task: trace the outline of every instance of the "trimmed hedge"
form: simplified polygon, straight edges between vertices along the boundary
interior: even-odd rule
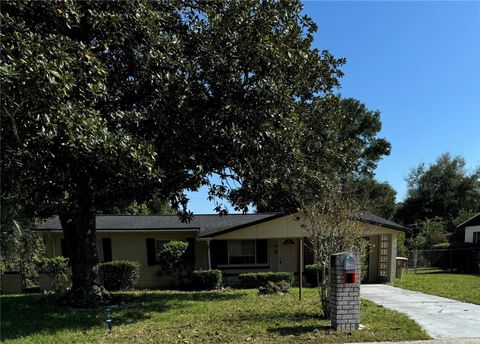
[[[317,273],[318,270],[319,276],[320,279],[322,273],[319,264],[312,264],[310,265],[306,265],[304,274],[307,283],[314,287],[318,286]]]
[[[222,281],[222,272],[219,270],[197,270],[193,272],[192,281],[192,285],[194,289],[199,290],[211,290],[220,288]]]
[[[294,274],[290,272],[260,272],[256,273],[244,273],[239,275],[239,282],[241,287],[249,289],[252,288],[267,287],[270,282],[276,283],[283,282],[288,283],[290,286],[292,283]]]
[[[113,261],[111,262],[106,262],[99,265],[98,273],[100,281],[106,289],[110,291],[125,290],[133,289],[139,277],[140,264],[138,262],[130,261]]]
[[[60,275],[66,273],[68,266],[68,258],[61,256],[56,256],[54,257],[43,257],[38,259],[35,263],[36,269],[38,273],[42,273],[55,276]]]

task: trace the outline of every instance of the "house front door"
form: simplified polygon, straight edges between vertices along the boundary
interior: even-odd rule
[[[278,271],[285,272],[294,272],[298,270],[297,266],[298,264],[298,240],[294,239],[278,239]]]

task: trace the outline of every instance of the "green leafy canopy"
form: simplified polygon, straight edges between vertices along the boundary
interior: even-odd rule
[[[480,210],[480,168],[469,172],[465,166],[465,160],[460,156],[452,157],[449,153],[444,153],[434,163],[428,166],[421,164],[411,170],[407,180],[408,184],[408,191],[406,199],[400,206],[396,216],[399,221],[408,224],[412,224],[429,219],[439,218],[445,222],[446,229],[450,232],[460,223]]]
[[[232,177],[240,183],[251,178],[271,182],[278,170],[264,168],[283,161],[285,169],[297,169],[288,163],[298,161],[298,130],[313,121],[322,123],[316,98],[329,93],[337,86],[344,60],[311,48],[315,24],[301,13],[302,7],[299,1],[283,2],[259,2],[250,0],[217,2],[189,1],[110,2],[96,1],[26,2],[9,0],[2,4],[1,22],[2,128],[2,198],[18,198],[35,216],[48,217],[76,206],[79,189],[92,195],[95,208],[109,208],[148,198],[154,193],[169,199],[174,207],[187,206],[183,191],[208,183],[208,175],[215,172],[223,178]],[[223,197],[231,197],[231,188],[211,185],[212,192]],[[230,198],[239,208],[246,209],[246,204],[238,198]]]

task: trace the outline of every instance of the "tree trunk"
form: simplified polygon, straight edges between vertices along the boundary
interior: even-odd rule
[[[328,274],[328,270],[327,265],[324,261],[320,261],[316,264],[320,264],[321,271],[317,271],[317,286],[322,315],[323,318],[325,319],[329,318],[331,313],[330,304],[330,280]]]
[[[96,246],[96,223],[95,210],[93,206],[93,197],[86,192],[82,192],[80,196],[76,198],[75,206],[72,210],[66,211],[59,215],[64,235],[65,244],[67,249],[72,271],[72,289],[64,296],[64,301],[74,306],[91,306],[108,297],[108,292],[99,284],[97,273],[98,258]]]
[[[329,318],[330,316],[330,293],[329,276],[327,276],[327,268],[325,263],[322,263],[322,274],[320,290],[321,292],[320,298],[321,300],[321,305],[324,319],[325,318]]]

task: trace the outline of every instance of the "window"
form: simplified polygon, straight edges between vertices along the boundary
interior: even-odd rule
[[[98,258],[101,263],[105,261],[104,258],[103,245],[102,240],[97,240],[96,242],[96,246]]]
[[[228,242],[228,260],[229,264],[255,264],[255,240],[233,240]]]
[[[473,232],[473,244],[480,244],[480,231],[476,231],[478,232]]]
[[[247,265],[268,264],[268,249],[267,240],[230,240],[227,242],[228,252],[228,265]]]

